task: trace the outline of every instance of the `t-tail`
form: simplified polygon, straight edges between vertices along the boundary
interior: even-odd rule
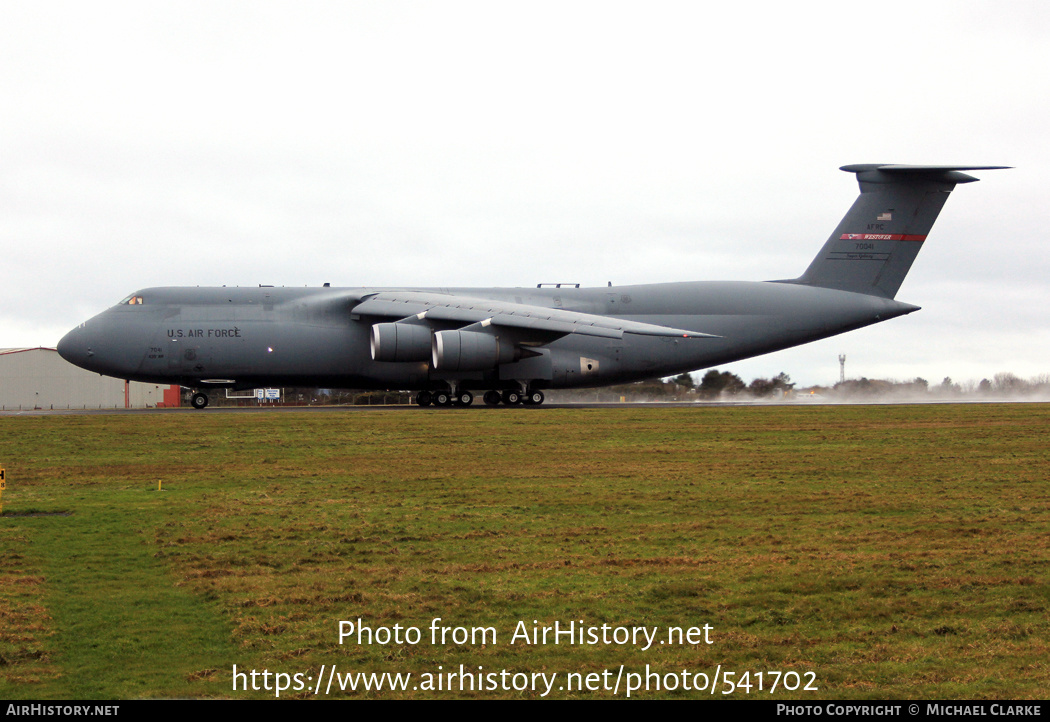
[[[861,194],[802,276],[789,282],[890,298],[894,298],[954,185],[979,180],[960,171],[1000,169],[1004,166],[961,166],[857,164],[844,166],[840,169],[857,174]]]

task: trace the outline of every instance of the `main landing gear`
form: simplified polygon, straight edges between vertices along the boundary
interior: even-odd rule
[[[447,407],[454,406],[468,407],[474,402],[474,394],[465,390],[460,392],[458,396],[454,396],[451,391],[438,390],[433,392],[429,391],[422,391],[418,393],[415,399],[416,404],[422,407],[433,405],[440,407]]]
[[[523,392],[515,390],[504,390],[501,395],[497,392],[493,392],[494,405],[500,401],[504,404],[510,406],[524,405],[525,406],[533,406],[542,404],[545,398],[543,392],[537,389],[529,389]]]
[[[503,404],[509,406],[533,406],[542,404],[545,398],[543,392],[537,389],[523,392],[511,389],[502,391],[494,390],[489,390],[484,393],[483,400],[486,405],[494,407]],[[422,391],[417,394],[415,401],[421,407],[433,405],[440,407],[448,407],[453,406],[468,407],[474,402],[474,394],[466,390],[459,391],[458,396],[452,391],[437,390],[439,391]]]
[[[543,392],[539,390],[529,390],[522,400],[525,405],[539,405],[543,403],[545,399]]]
[[[501,396],[499,392],[495,390],[490,390],[485,392],[483,399],[486,405],[491,406],[498,406],[501,402]]]

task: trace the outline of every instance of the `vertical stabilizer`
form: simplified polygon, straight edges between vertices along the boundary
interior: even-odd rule
[[[979,180],[960,171],[1004,168],[1000,166],[920,166],[873,164],[859,164],[842,166],[843,171],[856,173],[861,194],[802,276],[791,282],[801,284],[894,298],[949,194],[957,184]]]

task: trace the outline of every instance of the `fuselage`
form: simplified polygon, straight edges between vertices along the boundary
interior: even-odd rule
[[[782,282],[687,282],[593,288],[434,288],[426,289],[225,287],[147,288],[80,325],[61,340],[57,350],[71,363],[104,374],[129,380],[197,387],[215,385],[243,388],[270,386],[375,389],[432,389],[451,382],[473,388],[498,388],[518,379],[538,388],[596,386],[670,375],[735,361],[831,336],[911,312],[918,307],[877,296]],[[571,333],[544,345],[519,362],[458,374],[443,373],[424,361],[373,361],[369,340],[376,319],[355,314],[356,305],[373,293],[398,290],[423,292],[453,302],[459,298],[484,299],[630,320],[711,334],[715,338],[670,338],[625,333],[621,338],[598,338]]]
[[[542,389],[596,386],[667,376],[732,362],[832,336],[919,310],[894,298],[954,186],[977,180],[961,171],[1000,166],[857,164],[841,167],[856,176],[861,192],[804,272],[796,279],[766,282],[709,281],[589,288],[151,288],[140,291],[68,333],[57,347],[63,357],[81,367],[118,378],[199,388],[211,385],[244,388],[274,386],[417,390],[420,405],[471,405],[474,390],[486,389],[485,403],[542,404]],[[203,409],[208,397],[198,390],[192,404]]]

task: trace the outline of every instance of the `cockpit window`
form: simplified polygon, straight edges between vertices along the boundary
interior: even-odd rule
[[[136,295],[132,295],[122,300],[119,305],[142,305],[144,301],[142,296]]]

